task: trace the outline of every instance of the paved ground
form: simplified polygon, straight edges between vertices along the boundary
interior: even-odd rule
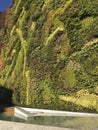
[[[74,130],[72,129],[63,128],[55,127],[47,126],[35,125],[29,124],[19,123],[15,122],[3,121],[0,120],[0,130]]]

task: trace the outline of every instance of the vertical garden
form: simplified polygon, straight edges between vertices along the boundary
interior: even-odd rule
[[[87,111],[94,112],[98,111],[98,0],[48,0],[29,0],[24,2],[23,0],[13,0],[13,5],[9,9],[2,13],[0,13],[0,84],[7,87],[13,90],[13,103],[16,105],[31,107],[63,110],[80,111]]]

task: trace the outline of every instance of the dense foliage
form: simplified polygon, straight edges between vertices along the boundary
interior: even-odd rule
[[[23,0],[13,0],[13,6],[8,10],[0,14],[2,20],[0,20],[0,41],[1,39],[0,48],[0,60],[3,64],[0,72],[0,84],[9,88],[13,90],[13,100],[14,104],[24,106],[43,108],[64,110],[79,111],[97,111],[98,109],[98,51],[98,0],[34,0],[29,0],[24,2]],[[79,99],[79,101],[75,102],[74,99]],[[91,103],[89,98],[92,98]]]

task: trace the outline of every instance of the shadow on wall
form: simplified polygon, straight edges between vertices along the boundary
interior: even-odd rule
[[[7,88],[3,86],[0,86],[0,112],[4,112],[3,111],[5,107],[9,107],[13,106],[12,99],[13,91],[12,90]]]

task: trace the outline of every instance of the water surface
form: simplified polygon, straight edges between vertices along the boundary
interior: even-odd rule
[[[0,120],[12,121],[17,122],[25,123],[34,124],[40,125],[53,126],[59,127],[70,128],[84,130],[94,130],[98,129],[98,117],[75,117],[71,116],[73,117],[69,116],[36,116],[31,118],[27,120],[19,118],[20,117],[15,117],[14,114],[10,114],[2,113],[4,114],[0,114]]]

